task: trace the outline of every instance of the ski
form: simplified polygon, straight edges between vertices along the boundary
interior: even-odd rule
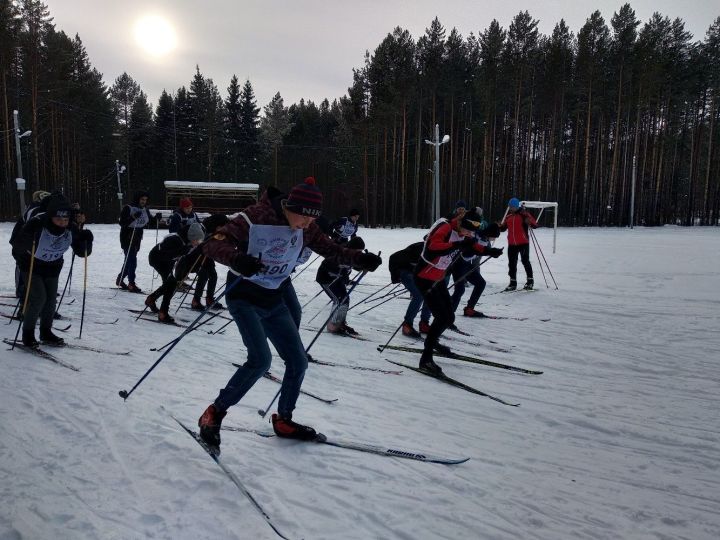
[[[359,335],[356,335],[345,332],[341,333],[325,332],[333,336],[340,337],[345,337],[355,339],[361,341],[370,341],[370,340]],[[313,332],[317,332],[319,329],[308,327],[302,327],[302,329]]]
[[[80,369],[73,365],[60,360],[50,353],[40,348],[29,347],[19,342],[14,344],[15,348],[48,360],[63,367],[76,371],[80,371]],[[6,338],[2,341],[8,345],[13,346],[13,341]]]
[[[0,313],[0,316],[4,317],[13,321],[18,321],[22,320],[19,317],[15,316],[14,317],[8,314],[2,313]],[[67,332],[72,326],[72,324],[68,324],[67,326],[63,327],[53,327],[54,330],[57,330],[63,332]]]
[[[539,375],[543,373],[542,371],[532,370],[519,367],[507,364],[499,363],[479,358],[451,352],[449,355],[434,351],[433,355],[458,360],[504,369],[530,375]],[[418,348],[392,345],[388,345],[384,348],[412,353],[422,354],[424,349]],[[382,347],[378,346],[378,351],[383,353]]]
[[[488,315],[484,314],[476,318],[481,318],[495,320],[505,320],[526,321],[531,319],[527,317],[498,316],[496,315]],[[537,319],[533,319],[542,322],[547,322],[551,320],[550,318],[539,318]]]
[[[119,320],[119,318],[117,318],[112,321],[92,321],[96,324],[103,325],[112,325],[116,324]]]
[[[386,370],[378,368],[374,368],[361,366],[355,366],[344,364],[339,364],[320,360],[312,359],[309,357],[307,362],[319,365],[337,367],[341,367],[355,370],[379,372],[384,374],[401,375],[403,371],[391,370]]]
[[[142,316],[138,319],[151,322],[154,322],[168,326],[174,326],[182,328],[186,328],[189,326],[186,324],[182,324],[177,322],[177,320],[173,322],[165,322],[158,320],[160,319],[145,317],[147,316]],[[137,315],[141,315],[144,313],[149,313],[146,311],[144,312],[140,310],[128,309],[127,311]],[[182,320],[183,323],[187,321]]]
[[[490,345],[486,344],[480,345],[477,340],[482,339],[474,335],[474,339],[477,341],[473,341],[454,336],[443,335],[443,339],[466,344],[471,345],[475,347],[481,346],[490,350],[497,352],[505,353],[509,353],[513,352],[510,349],[497,346],[497,342],[487,340]]]
[[[58,348],[66,348],[94,352],[102,354],[116,355],[121,356],[126,356],[130,354],[130,351],[111,351],[94,347],[78,344],[66,342],[58,345],[54,345],[50,343],[42,342],[42,344],[48,346]]]
[[[446,383],[469,392],[483,396],[505,405],[517,407],[521,404],[518,403],[510,403],[502,399],[486,393],[480,390],[467,385],[444,374],[439,375],[430,373],[424,370],[391,360],[387,359],[385,360],[396,365],[404,367]]]
[[[234,321],[231,317],[226,316],[219,313],[222,310],[217,310],[210,308],[212,309],[208,312],[218,318],[228,321]],[[199,315],[201,313],[205,311],[205,308],[199,310],[183,305],[181,309],[189,310]]]
[[[468,337],[472,336],[472,334],[459,329],[455,326],[451,327],[449,327],[448,330]]]
[[[450,465],[464,463],[471,458],[449,458],[435,455],[392,448],[348,440],[330,438],[321,433],[317,433],[317,438],[306,442],[314,442],[342,448],[360,451],[390,457],[396,457],[420,461]],[[241,432],[254,433],[260,436],[268,438],[276,437],[275,433],[271,430],[263,430],[230,426],[222,426],[222,430]]]
[[[204,449],[226,475],[246,497],[251,503],[256,510],[279,537],[285,540],[290,540],[286,536],[281,533],[270,517],[242,482],[229,467],[226,466],[224,462],[220,460],[219,452],[206,444],[200,437],[198,433],[188,427],[171,413],[167,412],[164,408],[161,408],[186,432]]]
[[[324,403],[331,404],[339,400],[338,398],[332,399],[326,399],[318,396],[310,392],[301,389],[299,393],[306,395]],[[282,384],[282,380],[268,371],[263,376],[266,378],[279,384]],[[233,363],[234,366],[239,367],[241,366],[239,364]]]

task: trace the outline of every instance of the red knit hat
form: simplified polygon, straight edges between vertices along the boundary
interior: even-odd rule
[[[192,207],[194,206],[192,200],[188,197],[184,198],[182,198],[179,203],[180,208],[185,208]]]
[[[293,187],[290,192],[285,204],[285,208],[291,212],[306,216],[317,217],[322,214],[322,209],[323,197],[320,190],[316,185],[315,177],[307,177],[304,182]]]

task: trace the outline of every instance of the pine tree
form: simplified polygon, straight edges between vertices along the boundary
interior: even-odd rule
[[[259,113],[260,109],[256,106],[256,102],[253,89],[249,80],[246,80],[241,92],[240,98],[239,117],[239,143],[240,174],[243,181],[254,180],[258,179],[261,153],[259,143]]]
[[[285,137],[292,129],[293,125],[290,121],[288,109],[284,105],[283,97],[278,92],[264,108],[264,114],[260,121],[260,134],[263,147],[271,150],[273,184],[278,185],[278,154],[279,148],[282,144]]]
[[[225,102],[225,107],[224,134],[226,138],[226,146],[228,149],[231,167],[226,167],[226,172],[233,180],[237,180],[239,176],[239,147],[241,143],[242,131],[240,120],[241,116],[241,91],[238,82],[237,76],[233,75],[230,82],[230,86],[227,88],[228,96]]]

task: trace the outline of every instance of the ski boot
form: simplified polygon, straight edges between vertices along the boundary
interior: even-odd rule
[[[433,348],[433,349],[439,353],[444,355],[448,355],[452,354],[452,353],[451,349],[447,346],[439,343],[436,343]]]
[[[419,326],[419,332],[422,334],[427,334],[430,330],[430,324],[426,321],[420,321]]]
[[[272,421],[273,429],[278,437],[296,439],[309,441],[310,440],[314,440],[317,436],[317,432],[311,427],[296,423],[292,421],[292,416],[282,417],[275,412],[272,416]]]
[[[484,313],[475,310],[475,309],[468,306],[464,308],[463,313],[464,317],[477,317],[479,318],[484,317]]]
[[[65,345],[64,339],[54,334],[51,329],[46,329],[40,328],[40,339],[43,343],[54,346],[61,346]]]
[[[127,289],[130,292],[135,293],[142,294],[143,291],[133,282],[132,282],[128,284]]]
[[[219,447],[221,440],[220,435],[220,431],[222,420],[227,415],[226,411],[220,411],[212,403],[204,412],[197,422],[200,429],[200,437],[206,444],[219,452]]]
[[[166,311],[162,309],[160,309],[157,314],[158,316],[158,320],[163,323],[168,324],[174,324],[175,322],[174,318],[173,317],[169,315],[168,311]]]
[[[346,334],[353,336],[359,336],[359,333],[353,328],[347,325],[347,324],[344,320],[341,327]]]
[[[36,339],[34,334],[34,330],[28,331],[23,330],[22,335],[22,344],[27,347],[32,348],[38,348],[40,344]]]
[[[517,281],[513,279],[511,279],[509,285],[503,290],[506,291],[513,291],[517,289]]]
[[[210,306],[210,310],[217,311],[225,309],[225,306],[219,302],[215,301],[214,297],[210,296],[207,296],[209,297],[206,297],[206,306]]]
[[[435,363],[432,356],[432,352],[426,352],[426,351],[422,353],[419,363],[419,369],[428,373],[435,376],[439,376],[443,375],[442,368]]]
[[[422,336],[419,332],[414,329],[412,325],[406,322],[403,322],[402,327],[402,334],[405,336],[415,338],[419,338]]]
[[[116,279],[116,286],[124,290],[127,290],[128,286],[124,283],[124,278],[121,277],[121,275],[118,275]]]
[[[526,283],[524,287],[522,288],[525,290],[533,290],[534,284],[534,279],[532,278],[528,278]]]
[[[156,305],[156,301],[157,297],[152,294],[150,294],[145,300],[145,306],[153,313],[158,314],[159,310]]]
[[[199,299],[193,298],[191,302],[191,309],[195,311],[204,311],[205,308]]]

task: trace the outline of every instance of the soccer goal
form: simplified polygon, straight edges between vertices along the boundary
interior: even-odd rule
[[[551,209],[554,211],[553,222],[553,253],[556,253],[556,240],[558,216],[558,202],[526,201],[521,201],[521,206],[528,208],[540,209],[539,214],[535,217],[538,221],[546,209]]]

